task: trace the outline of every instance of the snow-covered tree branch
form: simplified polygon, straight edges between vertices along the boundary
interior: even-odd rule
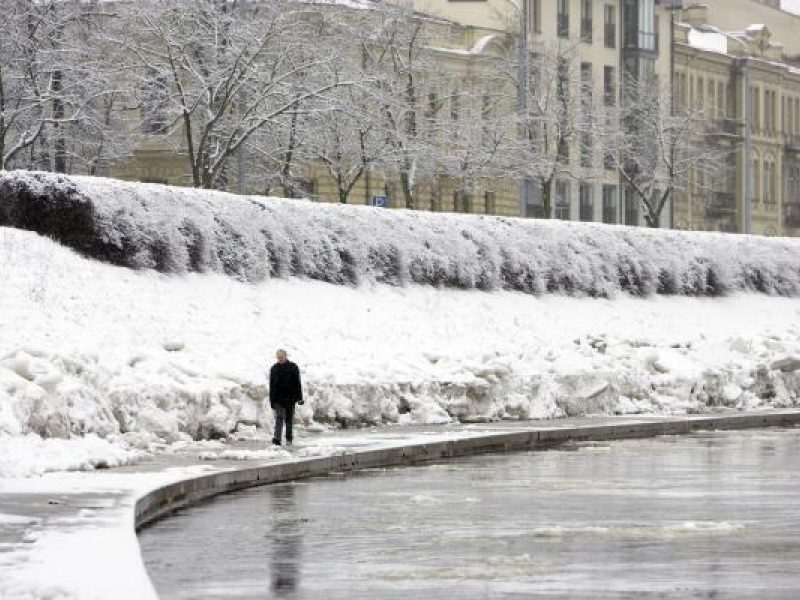
[[[700,110],[680,109],[671,113],[669,90],[659,86],[655,81],[626,80],[624,99],[608,122],[612,124],[606,131],[604,137],[607,159],[614,165],[627,189],[633,192],[645,211],[645,221],[649,227],[659,227],[662,213],[668,202],[676,193],[686,191],[691,180],[711,182],[714,178],[696,177],[697,174],[715,173],[724,167],[725,151],[707,138],[704,116]]]

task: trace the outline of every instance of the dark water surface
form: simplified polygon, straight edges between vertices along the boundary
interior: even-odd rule
[[[570,446],[548,451],[472,457],[434,466],[379,470],[256,488],[227,495],[175,515],[142,532],[140,541],[147,568],[163,600],[243,598],[332,599],[637,598],[717,598],[800,599],[800,428],[709,433]]]

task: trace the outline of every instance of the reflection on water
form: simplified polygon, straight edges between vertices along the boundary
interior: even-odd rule
[[[713,433],[580,445],[543,452],[472,457],[426,467],[382,470],[250,489],[203,504],[144,531],[140,539],[146,564],[163,600],[190,598],[386,599],[589,598],[711,598],[800,599],[800,429]]]
[[[295,592],[298,586],[299,572],[302,547],[302,535],[299,525],[295,486],[268,486],[267,492],[271,499],[271,504],[273,511],[273,522],[268,538],[271,547],[270,551],[271,557],[270,569],[272,597],[291,599],[296,597]]]

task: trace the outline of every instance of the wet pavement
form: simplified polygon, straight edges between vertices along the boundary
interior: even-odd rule
[[[144,560],[162,600],[214,598],[360,599],[441,598],[718,598],[800,599],[800,428],[717,432],[602,443],[571,444],[547,451],[472,457],[424,467],[382,469],[250,489],[206,502],[147,528],[139,535]]]

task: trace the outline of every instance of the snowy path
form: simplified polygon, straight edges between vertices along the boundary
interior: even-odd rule
[[[209,450],[207,445],[187,446],[183,452],[157,456],[133,466],[89,472],[49,473],[39,478],[19,479],[0,479],[0,596],[1,600],[68,599],[155,599],[156,595],[144,569],[133,527],[133,511],[137,498],[165,484],[204,473],[287,462],[339,453],[403,446],[409,444],[534,429],[541,430],[612,424],[627,424],[686,420],[687,417],[643,417],[586,418],[539,422],[509,422],[464,426],[401,427],[319,434],[304,434],[291,453],[265,446],[265,442],[239,442]],[[788,411],[795,421],[800,421],[800,411]]]

